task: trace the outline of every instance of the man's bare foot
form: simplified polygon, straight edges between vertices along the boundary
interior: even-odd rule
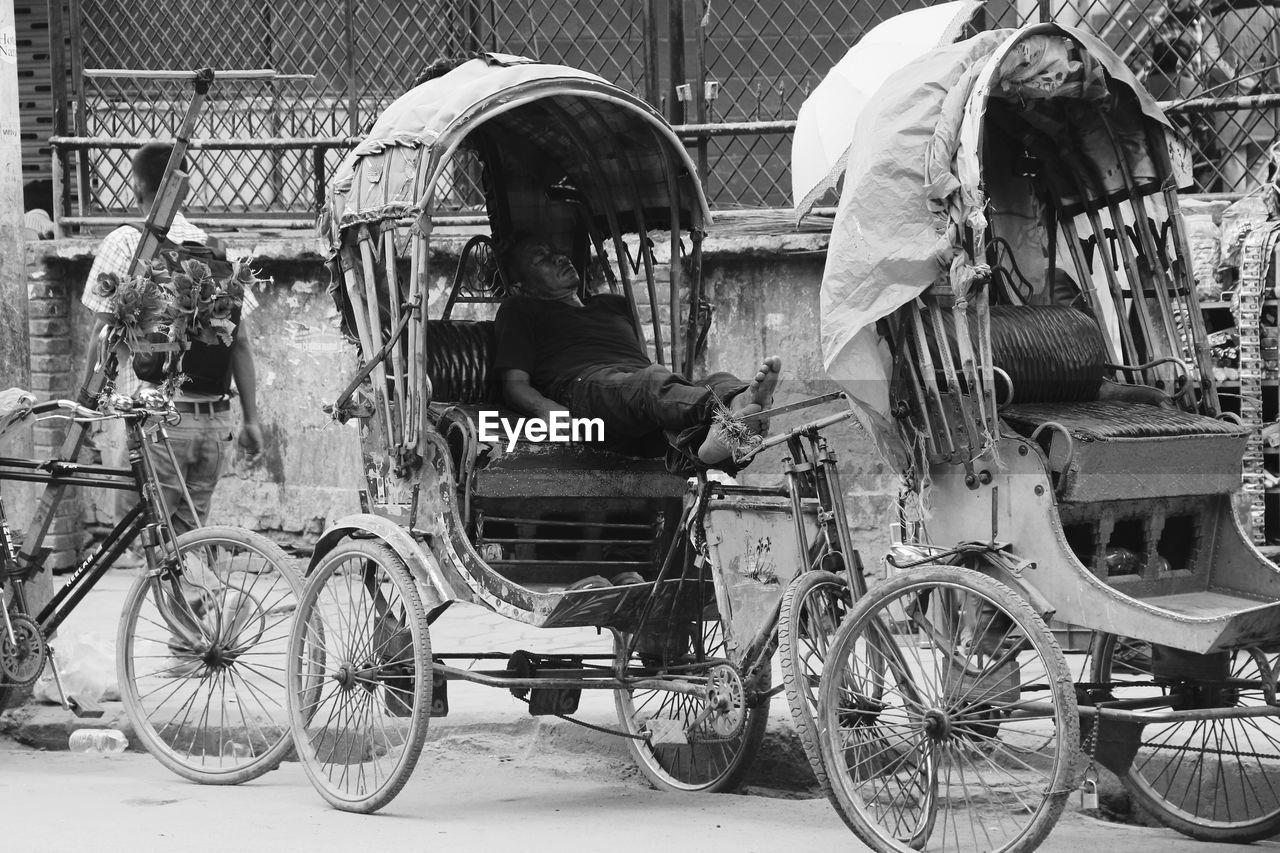
[[[779,384],[782,361],[780,357],[770,356],[764,360],[753,379],[745,390],[734,397],[730,402],[730,409],[735,414],[750,414],[770,408],[773,404],[773,394]]]
[[[735,415],[744,416],[754,414],[772,407],[774,393],[780,380],[781,360],[778,356],[770,356],[762,363],[755,376],[746,389],[734,396],[729,402],[730,411]],[[698,451],[698,458],[705,464],[715,464],[732,457],[733,446],[721,427],[713,426]]]

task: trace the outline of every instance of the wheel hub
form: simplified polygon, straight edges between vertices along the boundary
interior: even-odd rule
[[[927,736],[939,741],[948,739],[952,731],[952,724],[948,715],[942,710],[934,708],[926,711],[923,717],[923,727]]]
[[[338,683],[340,688],[345,691],[351,690],[356,685],[357,671],[351,662],[347,661],[343,661],[338,667],[331,677]]]
[[[706,702],[710,711],[709,725],[719,738],[731,738],[740,733],[745,724],[747,715],[745,692],[742,680],[735,668],[725,663],[713,667],[709,674]]]

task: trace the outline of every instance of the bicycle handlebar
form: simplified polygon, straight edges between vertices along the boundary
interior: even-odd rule
[[[164,419],[166,423],[175,423],[178,416],[170,400],[151,400],[135,398],[122,395],[113,395],[109,400],[106,410],[101,411],[86,407],[73,400],[65,399],[58,399],[36,404],[31,410],[33,416],[62,416],[75,420],[103,420],[111,418],[138,419],[153,417]]]
[[[813,431],[820,430],[853,417],[856,413],[851,404],[846,410],[811,421],[778,434],[766,438],[759,444],[740,455],[735,455],[735,462],[745,462],[767,449],[783,443],[794,437]],[[764,414],[770,414],[804,407],[835,399],[848,400],[848,396],[841,391],[790,406],[778,408]]]

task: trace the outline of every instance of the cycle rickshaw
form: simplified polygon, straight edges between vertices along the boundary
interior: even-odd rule
[[[830,633],[862,571],[849,537],[834,458],[820,430],[850,416],[839,391],[781,409],[833,403],[838,411],[784,432],[743,453],[785,442],[790,456],[785,485],[766,489],[671,475],[659,459],[628,457],[593,445],[481,440],[480,412],[502,410],[501,392],[490,369],[495,343],[492,315],[507,292],[495,245],[528,230],[569,251],[582,280],[626,296],[639,334],[657,360],[689,373],[710,319],[700,288],[702,239],[709,214],[694,166],[679,139],[651,106],[590,73],[491,53],[411,89],[389,107],[335,175],[320,228],[334,255],[333,291],[349,336],[357,342],[363,367],[331,409],[337,419],[360,418],[365,470],[364,513],[339,520],[317,542],[291,637],[287,677],[295,742],[308,777],[336,808],[369,813],[392,801],[414,766],[431,716],[447,714],[447,684],[461,680],[513,690],[536,715],[573,713],[584,688],[614,691],[620,733],[649,780],[665,790],[724,791],[741,779],[763,735],[770,695],[786,688],[817,760],[812,717],[822,639]],[[434,648],[430,625],[459,601],[538,627],[595,626],[614,633],[615,654],[538,655],[512,650]],[[441,276],[430,243],[440,213],[467,172],[479,177],[491,231],[466,242],[447,293],[432,299],[431,282]],[[779,646],[788,684],[771,689],[770,657]]]
[[[1164,114],[1117,57],[1094,36],[1067,27],[1043,24],[985,33],[935,51],[890,78],[860,117],[823,283],[828,370],[880,410],[872,425],[897,438],[905,489],[887,578],[855,602],[828,651],[819,697],[820,748],[838,807],[854,832],[876,850],[1031,850],[1044,838],[1079,783],[1086,799],[1096,791],[1095,763],[1116,772],[1133,799],[1167,825],[1200,839],[1245,842],[1280,832],[1280,724],[1273,653],[1280,647],[1280,571],[1250,544],[1236,516],[1242,456],[1256,437],[1221,410],[1176,195],[1189,176],[1188,162]],[[1050,617],[1094,630],[1091,670],[1074,678],[1047,622]],[[1242,294],[1241,314],[1258,310],[1256,295]]]

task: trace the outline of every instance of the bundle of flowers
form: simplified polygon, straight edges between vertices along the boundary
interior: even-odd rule
[[[125,346],[134,354],[185,351],[194,340],[211,345],[231,345],[235,330],[234,313],[243,304],[246,288],[261,281],[246,261],[234,261],[229,264],[231,273],[223,278],[215,277],[208,264],[169,252],[152,261],[143,261],[136,276],[124,279],[112,273],[102,273],[93,287],[96,294],[109,300],[108,347]],[[176,379],[179,369],[179,359],[167,359],[170,379]]]

